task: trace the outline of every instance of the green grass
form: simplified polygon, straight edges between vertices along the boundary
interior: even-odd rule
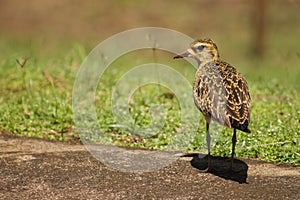
[[[1,55],[0,94],[0,131],[8,131],[14,135],[69,141],[79,140],[74,122],[72,111],[72,91],[77,72],[82,61],[88,53],[90,48],[79,45],[68,45],[59,52],[51,53],[47,56],[37,51],[42,47],[31,43],[31,49],[25,42],[1,41],[1,49],[7,46],[6,53]],[[300,107],[299,84],[298,79],[300,75],[300,58],[295,54],[288,58],[278,56],[270,60],[254,61],[245,57],[233,62],[246,77],[250,87],[252,99],[251,134],[238,132],[238,140],[236,152],[236,156],[255,158],[275,162],[300,165]],[[167,87],[156,85],[146,85],[136,90],[131,97],[129,105],[130,115],[133,123],[120,124],[116,121],[111,111],[112,91],[119,78],[135,66],[145,63],[152,62],[162,63],[172,67],[182,74],[192,84],[195,71],[186,61],[172,61],[172,54],[158,51],[154,53],[150,50],[142,52],[136,52],[123,56],[114,62],[105,73],[98,86],[95,96],[94,104],[98,118],[98,123],[104,133],[105,140],[116,145],[147,148],[152,149],[162,149],[172,142],[178,131],[189,134],[191,129],[180,130],[180,118],[181,110],[178,100]],[[215,131],[221,133],[211,150],[214,155],[230,156],[232,130],[219,127]],[[156,111],[150,108],[158,104],[162,105],[166,114],[163,118],[165,122],[162,128],[155,133],[147,132],[138,132],[137,126],[146,129],[151,122],[151,114]],[[186,144],[183,138],[177,141],[180,147],[184,147],[184,151],[199,151],[203,142],[205,129],[204,119],[200,113],[198,133],[190,143]],[[16,61],[23,62],[25,57],[30,57],[22,68]],[[276,50],[269,54],[276,54]]]
[[[71,136],[75,135],[73,122],[72,109],[72,86],[75,78],[76,72],[81,62],[80,53],[75,46],[70,52],[64,52],[64,57],[52,59],[38,53],[38,48],[28,49],[28,43],[15,44],[12,42],[2,41],[2,45],[12,48],[5,51],[6,55],[2,53],[1,62],[2,73],[0,74],[1,86],[0,108],[1,112],[0,125],[0,130],[6,130],[15,135],[53,139],[64,140]],[[22,68],[16,61],[22,62],[26,59],[28,60]]]

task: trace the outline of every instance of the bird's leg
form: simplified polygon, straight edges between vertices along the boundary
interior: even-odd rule
[[[233,166],[234,156],[235,152],[235,148],[236,142],[237,141],[236,138],[236,128],[234,128],[232,139],[232,150],[231,159],[230,170],[232,170]]]
[[[206,123],[206,138],[208,153],[208,165],[207,169],[209,170],[211,163],[210,148],[210,143],[211,139],[209,131],[209,123]]]
[[[206,138],[208,153],[208,159],[207,168],[203,170],[198,170],[201,172],[207,172],[210,168],[211,163],[210,148],[210,141],[211,139],[209,131],[209,124],[207,121],[206,126]]]

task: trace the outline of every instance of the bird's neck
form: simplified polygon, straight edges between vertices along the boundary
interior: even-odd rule
[[[209,54],[199,57],[196,58],[199,67],[206,65],[206,64],[211,62],[215,62],[219,61],[219,57],[218,54]]]
[[[213,59],[208,59],[204,60],[201,60],[203,61],[197,60],[199,68],[205,67],[204,66],[208,63],[212,62],[216,62],[219,60]]]

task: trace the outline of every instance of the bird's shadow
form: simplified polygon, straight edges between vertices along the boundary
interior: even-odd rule
[[[207,172],[219,177],[241,183],[246,183],[247,179],[248,165],[243,161],[238,159],[234,159],[234,161],[232,169],[230,169],[230,165],[231,159],[227,157],[213,156],[211,156],[211,166],[209,170]],[[207,167],[208,160],[208,156],[207,155],[203,157],[198,154],[186,154],[182,156],[185,157],[192,157],[191,164],[194,168],[201,170],[205,170]]]

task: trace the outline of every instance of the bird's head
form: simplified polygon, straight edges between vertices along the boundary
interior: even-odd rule
[[[217,47],[215,43],[210,39],[200,39],[191,43],[190,48],[186,51],[182,53],[175,56],[174,59],[188,57],[196,59],[199,64],[202,63],[207,63],[207,62],[219,60],[219,55]]]

